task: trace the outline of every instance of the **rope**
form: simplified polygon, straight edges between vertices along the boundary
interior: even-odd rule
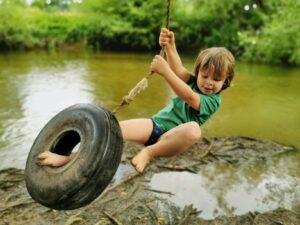
[[[136,95],[137,95],[142,91],[146,89],[148,85],[148,79],[155,73],[151,71],[143,78],[143,79],[136,84],[134,88],[130,90],[126,96],[123,96],[121,103],[111,112],[115,115],[122,106],[130,104],[134,99]],[[166,28],[169,29],[170,22],[171,0],[167,0],[167,4],[166,21]],[[160,54],[163,58],[165,54],[164,50],[164,47],[162,47],[160,51]]]

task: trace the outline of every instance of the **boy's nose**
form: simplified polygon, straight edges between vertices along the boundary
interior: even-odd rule
[[[213,84],[213,80],[209,79],[208,78],[207,83],[208,85],[212,85]]]

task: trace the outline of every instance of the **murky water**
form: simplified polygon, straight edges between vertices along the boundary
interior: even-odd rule
[[[280,207],[300,212],[300,206],[299,202],[300,196],[300,173],[298,168],[300,167],[300,157],[294,154],[276,156],[266,162],[264,161],[255,161],[246,163],[239,165],[233,165],[226,163],[216,163],[205,166],[199,174],[193,174],[186,172],[166,172],[154,175],[150,183],[153,189],[175,194],[171,196],[159,193],[160,197],[167,198],[176,205],[183,207],[192,204],[201,212],[200,216],[207,219],[211,219],[220,215],[241,215],[250,211],[255,212],[255,211],[262,212],[279,208]]]
[[[0,169],[8,167],[24,168],[27,156],[33,141],[45,123],[60,111],[69,106],[78,103],[87,103],[100,104],[111,110],[117,106],[122,98],[141,78],[147,74],[153,54],[98,53],[70,51],[72,52],[32,52],[0,54]],[[165,173],[155,175],[151,182],[154,187],[166,189],[177,194],[172,199],[177,205],[195,204],[207,218],[224,213],[241,213],[254,209],[265,209],[279,206],[293,208],[294,201],[299,200],[299,175],[300,153],[289,156],[284,156],[266,164],[258,162],[244,166],[223,168],[223,164],[214,164],[206,168],[201,174],[197,176],[185,173]],[[223,104],[219,112],[202,129],[205,136],[211,136],[238,135],[269,139],[289,145],[294,145],[300,150],[300,68],[289,68],[238,63],[234,87],[224,92],[222,100]],[[174,95],[163,79],[157,75],[150,79],[148,89],[140,94],[132,104],[120,110],[117,114],[118,120],[140,117],[149,117],[155,113],[168,102]],[[183,57],[183,62],[192,70],[194,57]],[[196,199],[193,193],[198,194]]]

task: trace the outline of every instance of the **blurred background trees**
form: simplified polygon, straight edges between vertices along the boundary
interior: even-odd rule
[[[0,50],[47,48],[54,48],[81,42],[87,47],[98,49],[120,51],[145,51],[158,49],[158,37],[160,29],[165,24],[166,0],[26,0],[0,0]],[[232,0],[228,1],[210,0],[172,0],[171,29],[175,32],[177,46],[182,51],[197,51],[203,48],[213,46],[224,46],[231,50],[238,58],[248,61],[277,64],[300,65],[300,1],[296,0]]]

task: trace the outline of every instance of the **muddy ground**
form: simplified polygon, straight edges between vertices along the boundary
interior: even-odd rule
[[[28,194],[25,186],[24,177],[24,171],[13,168],[0,171],[0,225],[21,225],[28,224],[32,225],[41,224],[72,225],[91,224],[95,225],[122,224],[126,225],[141,224],[145,225],[162,224],[167,224],[190,225],[194,224],[203,225],[248,225],[252,224],[259,225],[300,225],[300,213],[291,211],[286,209],[278,209],[271,211],[262,213],[256,212],[250,212],[244,215],[236,216],[220,216],[212,220],[206,220],[201,217],[201,213],[191,206],[187,206],[183,209],[176,207],[166,200],[158,197],[157,190],[150,189],[149,182],[153,174],[164,171],[187,171],[193,173],[198,173],[203,165],[218,161],[223,161],[230,164],[245,163],[250,160],[267,160],[274,155],[289,151],[295,151],[293,147],[288,147],[269,141],[265,141],[242,137],[224,137],[218,138],[204,139],[200,142],[192,147],[189,151],[176,157],[158,159],[151,163],[143,175],[135,173],[130,174],[121,180],[112,184],[103,192],[101,196],[89,205],[80,209],[69,211],[60,211],[49,209],[33,201]],[[142,146],[131,143],[126,143],[122,160],[123,163],[129,163],[131,158]]]

